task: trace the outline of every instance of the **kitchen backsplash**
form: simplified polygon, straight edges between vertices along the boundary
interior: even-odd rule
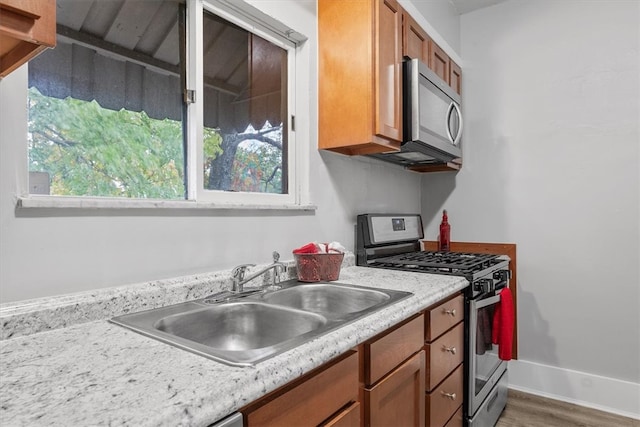
[[[214,293],[231,288],[231,270],[186,276],[73,294],[48,297],[2,304],[0,306],[0,340],[29,335],[82,323],[107,319],[118,315],[155,308],[201,298]],[[298,277],[294,261],[288,261],[286,274],[284,280]],[[355,265],[354,253],[346,253],[342,265],[346,267]],[[264,267],[259,265],[256,269]]]

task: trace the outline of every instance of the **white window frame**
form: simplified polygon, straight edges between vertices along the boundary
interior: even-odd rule
[[[301,82],[301,76],[309,75],[309,50],[303,45],[307,38],[245,2],[236,0],[187,0],[187,44],[186,48],[187,74],[187,88],[196,91],[195,101],[187,106],[186,132],[187,136],[187,166],[185,172],[188,182],[186,200],[175,200],[101,197],[36,195],[28,194],[18,198],[17,204],[18,208],[49,208],[53,207],[72,208],[142,208],[253,209],[316,210],[309,197],[309,110],[297,111],[296,105],[309,106],[309,92],[301,87],[304,83],[309,84],[308,80]],[[205,10],[215,14],[287,50],[288,64],[287,78],[288,86],[287,130],[288,146],[288,185],[287,194],[219,191],[204,189],[203,150],[203,95],[204,91],[203,74],[203,14]],[[295,130],[292,125],[295,119]]]
[[[258,20],[251,23],[229,12],[227,2],[218,0],[187,0],[187,61],[188,65],[187,88],[196,90],[196,101],[187,107],[188,145],[187,149],[188,155],[187,161],[189,174],[187,199],[202,202],[211,202],[223,205],[300,205],[304,198],[298,183],[301,166],[305,162],[296,143],[296,132],[292,125],[292,117],[296,117],[296,56],[297,44],[283,37],[279,37],[265,30]],[[287,167],[288,190],[286,194],[243,192],[234,192],[204,189],[203,152],[203,97],[197,94],[204,94],[203,73],[203,15],[205,11],[215,14],[240,27],[263,38],[287,51],[288,64],[287,77],[288,88],[287,111],[287,154],[288,158]]]

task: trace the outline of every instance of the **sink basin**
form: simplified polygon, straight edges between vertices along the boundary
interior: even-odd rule
[[[165,317],[156,322],[154,327],[160,331],[216,349],[228,351],[240,351],[268,347],[306,333],[318,328],[327,322],[326,318],[318,315],[260,303],[251,303],[243,302],[218,305],[181,314],[176,314]]]
[[[254,294],[237,295],[228,292],[198,300],[115,317],[111,322],[155,339],[220,362],[235,366],[250,366],[298,346],[412,295],[408,292],[360,287],[336,283],[302,283],[292,280],[281,284],[282,289]]]
[[[376,290],[319,283],[321,284],[307,284],[294,286],[266,294],[262,298],[266,303],[276,304],[327,315],[332,317],[359,312],[380,304],[391,298],[389,294]]]

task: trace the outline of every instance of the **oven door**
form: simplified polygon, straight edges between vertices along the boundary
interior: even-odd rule
[[[497,345],[492,344],[493,326],[493,315],[497,305],[500,301],[500,294],[469,300],[469,332],[467,352],[468,374],[468,387],[467,394],[468,416],[472,417],[489,394],[506,369],[506,362],[499,358]]]

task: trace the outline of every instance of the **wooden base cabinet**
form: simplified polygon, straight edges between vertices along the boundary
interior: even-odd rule
[[[425,386],[425,368],[426,358],[423,350],[424,336],[424,315],[420,314],[399,325],[384,332],[361,345],[362,357],[362,399],[364,403],[363,414],[364,426],[408,426],[423,427],[425,418],[424,400]]]
[[[464,296],[459,294],[425,311],[425,340],[426,362],[425,380],[426,386],[425,406],[427,427],[457,426],[455,419],[458,412],[461,414],[464,395],[463,385],[464,377]],[[462,420],[460,415],[460,426]]]
[[[424,351],[420,351],[370,389],[365,389],[364,394],[365,407],[367,411],[365,415],[365,426],[379,427],[398,426],[407,426],[423,427],[425,420],[425,406],[422,401],[424,397],[425,385],[424,381],[425,355]]]
[[[263,426],[277,426],[384,427],[392,426],[415,427],[434,426],[461,427],[463,390],[462,342],[464,313],[462,295],[458,295],[390,328],[358,346],[358,350],[353,350],[322,366],[241,409],[246,427]]]
[[[344,427],[355,427],[360,425],[360,414],[359,405],[353,406],[358,403],[359,393],[359,360],[357,351],[351,351],[346,355],[317,369],[288,385],[275,391],[241,410],[247,427],[262,426],[306,426],[329,425]]]

